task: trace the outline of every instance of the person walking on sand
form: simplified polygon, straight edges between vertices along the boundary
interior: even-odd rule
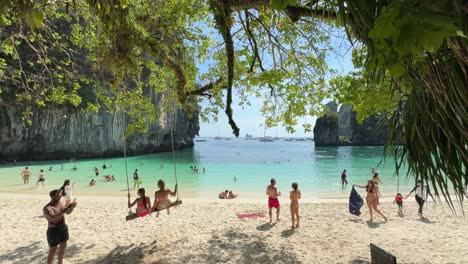
[[[415,198],[419,206],[418,213],[422,220],[423,218],[423,207],[428,195],[430,195],[434,202],[434,198],[431,193],[427,185],[425,187],[423,184],[421,180],[418,180],[416,185],[405,198],[405,199],[409,197],[414,191],[416,193]]]
[[[269,213],[270,223],[272,223],[272,208],[276,208],[276,221],[280,221],[279,217],[280,211],[280,206],[279,202],[278,197],[281,196],[281,192],[278,192],[276,186],[275,188],[276,182],[276,180],[272,178],[270,182],[271,182],[271,184],[267,186],[266,193],[267,196],[268,194],[268,201]]]
[[[365,188],[367,193],[366,200],[367,205],[369,209],[370,219],[371,222],[373,222],[373,210],[384,218],[385,222],[387,222],[387,219],[383,214],[378,208],[379,203],[378,198],[378,189],[374,184],[373,180],[369,180],[366,186],[352,185],[361,188]]]
[[[65,222],[64,214],[71,214],[76,206],[77,205],[76,201],[70,203],[67,207],[63,205],[60,201],[62,197],[60,190],[54,190],[49,193],[51,200],[43,209],[43,214],[48,223],[48,228],[46,234],[49,247],[47,262],[48,264],[52,264],[53,262],[57,247],[59,245],[58,262],[59,264],[63,262],[63,258],[69,237],[68,228]]]
[[[345,184],[347,185],[348,183],[346,179],[347,177],[347,171],[345,170],[344,169],[341,175],[341,180],[342,188]]]
[[[22,172],[21,174],[23,178],[24,184],[29,184],[29,180],[32,173],[29,169],[30,168],[26,167],[25,168]]]
[[[135,171],[133,175],[134,182],[134,186],[133,188],[134,190],[136,186],[139,190],[140,187],[140,184],[142,184],[142,182],[138,173],[138,169],[135,169]]]
[[[41,183],[42,183],[43,188],[46,186],[44,185],[45,179],[45,174],[43,170],[41,168],[39,175],[37,183],[36,184],[38,188],[40,182]]]
[[[298,189],[298,184],[294,182],[293,184],[292,182],[292,189],[293,189],[290,193],[290,198],[291,202],[290,204],[291,214],[292,224],[291,228],[299,228],[299,211],[298,213],[299,205],[298,201],[301,197],[301,193]],[[295,225],[295,221],[296,219],[296,223]]]

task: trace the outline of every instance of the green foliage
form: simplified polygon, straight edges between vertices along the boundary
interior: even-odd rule
[[[352,143],[350,139],[346,137],[342,136],[339,136],[339,140],[340,144],[350,144]]]
[[[457,17],[449,14],[450,6],[447,1],[439,1],[431,5],[422,5],[417,1],[393,1],[383,9],[381,15],[376,19],[375,24],[369,32],[368,36],[372,42],[371,48],[373,48],[367,63],[367,69],[372,70],[376,67],[383,70],[387,70],[395,77],[399,77],[405,74],[407,63],[418,62],[424,61],[428,54],[425,52],[434,52],[438,50],[446,39],[456,36],[461,30],[457,25]]]
[[[466,108],[468,104],[466,66],[468,59],[466,8],[464,1],[427,0],[347,0],[325,1],[285,0],[258,1],[126,0],[94,0],[78,1],[70,9],[68,1],[25,1],[5,0],[0,2],[0,100],[8,100],[25,106],[24,119],[30,123],[32,112],[29,105],[46,106],[64,104],[96,111],[103,106],[108,110],[118,108],[129,113],[131,121],[128,132],[145,131],[145,125],[155,114],[146,91],[151,88],[164,97],[163,111],[168,112],[175,105],[182,108],[188,101],[192,104],[191,94],[205,96],[211,105],[202,111],[202,119],[206,120],[223,110],[231,115],[230,103],[231,93],[237,95],[241,107],[249,104],[247,98],[254,96],[264,101],[262,109],[267,127],[283,124],[290,133],[299,118],[323,112],[322,102],[327,98],[352,103],[362,119],[368,114],[385,109],[393,112],[390,121],[391,144],[387,146],[388,152],[394,154],[399,169],[402,162],[408,162],[409,173],[426,181],[431,181],[436,193],[440,191],[450,202],[449,181],[454,187],[457,195],[461,196],[463,186],[468,180],[466,170],[468,166],[466,125],[468,118]],[[333,72],[328,68],[326,58],[331,49],[329,38],[337,16],[353,42],[358,42],[353,60],[358,70],[345,76],[336,76],[329,82],[325,81]],[[198,66],[205,63],[210,65],[206,72],[200,72]],[[305,124],[304,129],[310,131],[310,124]]]

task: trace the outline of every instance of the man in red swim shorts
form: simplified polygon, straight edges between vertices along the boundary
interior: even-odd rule
[[[269,211],[270,223],[272,223],[272,208],[276,208],[276,211],[277,221],[280,221],[279,217],[280,209],[279,201],[277,197],[281,195],[281,192],[278,192],[276,187],[275,186],[276,182],[275,179],[271,179],[271,184],[267,187],[266,192],[269,198],[268,201]]]

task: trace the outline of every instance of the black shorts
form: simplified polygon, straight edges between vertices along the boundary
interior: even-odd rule
[[[66,224],[62,223],[55,227],[52,227],[48,228],[46,233],[47,235],[47,240],[50,247],[55,247],[60,243],[68,240],[69,238],[68,228]]]
[[[40,178],[39,177],[38,182],[45,182],[45,179],[44,178]]]

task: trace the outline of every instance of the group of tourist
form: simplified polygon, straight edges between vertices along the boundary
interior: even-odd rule
[[[379,199],[381,195],[378,186],[383,183],[379,177],[379,175],[373,167],[371,170],[372,177],[371,180],[368,180],[367,185],[362,186],[354,184],[352,185],[356,187],[365,188],[367,193],[366,198],[366,203],[369,209],[370,221],[373,222],[373,218],[374,212],[380,215],[386,223],[387,219],[383,213],[378,209],[379,203]],[[418,211],[419,217],[424,218],[423,213],[423,207],[429,195],[434,201],[434,198],[430,191],[428,185],[424,185],[422,181],[418,180],[416,185],[405,197],[401,193],[397,193],[394,199],[394,203],[396,203],[398,207],[398,213],[401,217],[403,214],[403,199],[407,199],[415,191],[415,199],[419,206]],[[346,177],[346,170],[344,170],[342,174],[342,184],[347,184]]]
[[[267,186],[266,191],[266,195],[268,196],[269,218],[270,219],[269,223],[272,224],[272,209],[275,208],[276,210],[276,221],[280,221],[279,217],[280,211],[280,205],[278,197],[281,196],[281,192],[276,188],[276,182],[275,178],[270,180],[270,185]],[[292,191],[290,191],[290,208],[292,224],[291,228],[299,228],[299,205],[298,201],[301,197],[301,193],[298,188],[298,184],[294,182],[291,187],[292,187]]]
[[[238,197],[239,195],[240,194],[235,194],[231,191],[225,190],[224,192],[220,192],[218,196],[219,196],[220,199],[233,199]]]
[[[199,168],[198,170],[197,166],[192,166],[191,164],[190,169],[193,171],[191,172],[198,173],[199,173]],[[202,168],[202,172],[203,174],[206,173],[206,169],[204,168]]]
[[[23,180],[24,184],[29,184],[29,181],[32,174],[31,170],[27,167],[25,167],[25,168],[21,173],[22,178],[23,176]],[[37,187],[39,187],[39,184],[42,184],[42,187],[45,187],[45,175],[44,170],[41,169],[39,173],[38,178],[36,184]]]
[[[171,200],[169,199],[169,195],[174,196],[177,194],[177,189],[178,187],[176,183],[175,187],[173,191],[165,187],[165,183],[161,178],[157,183],[159,190],[155,192],[154,203],[151,207],[151,201],[149,197],[145,194],[146,192],[144,188],[139,188],[137,192],[137,197],[133,202],[129,202],[131,197],[129,192],[128,197],[128,207],[130,208],[137,204],[136,215],[140,217],[146,216],[152,212],[157,212],[157,216],[159,216],[159,212],[164,209],[166,209],[168,214],[170,213],[169,209],[171,204]]]

